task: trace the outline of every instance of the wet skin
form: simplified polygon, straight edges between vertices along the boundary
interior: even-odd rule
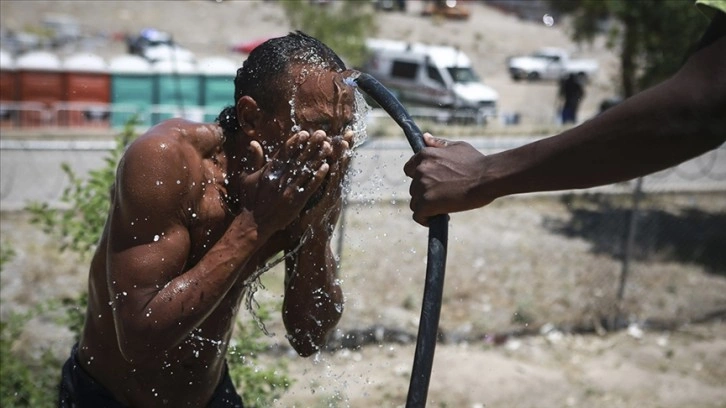
[[[114,394],[119,401],[133,407],[165,406],[205,407],[220,380],[228,342],[245,288],[244,282],[273,255],[300,247],[286,262],[285,296],[282,313],[290,344],[304,357],[317,351],[342,314],[343,295],[335,276],[335,265],[330,246],[331,232],[340,212],[343,177],[348,166],[354,134],[344,131],[353,119],[354,91],[343,83],[341,74],[298,67],[292,70],[294,120],[287,97],[271,112],[263,111],[251,97],[241,97],[236,106],[242,129],[235,135],[224,135],[220,126],[174,119],[155,126],[131,145],[120,162],[107,223],[90,268],[88,315],[79,345],[79,359],[84,369]],[[305,205],[317,194],[314,205]],[[292,133],[294,124],[302,130]]]

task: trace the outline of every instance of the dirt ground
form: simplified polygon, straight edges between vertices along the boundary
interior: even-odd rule
[[[625,306],[633,323],[627,329],[600,335],[568,332],[569,323],[583,323],[612,304],[620,265],[611,256],[593,253],[589,240],[564,236],[551,228],[553,222],[571,219],[570,209],[556,197],[507,198],[480,211],[451,216],[447,275],[441,319],[444,341],[437,346],[428,407],[723,407],[726,400],[726,325],[718,319],[702,324],[685,324],[669,330],[647,329],[646,318],[683,321],[726,308],[726,279],[701,265],[665,260],[636,263],[625,297]],[[416,333],[425,266],[426,230],[411,221],[405,204],[353,203],[347,208],[341,275],[346,295],[346,311],[339,327],[339,336],[379,331],[379,339],[356,348],[327,351],[311,359],[298,358],[289,352],[279,315],[273,315],[266,325],[272,335],[268,340],[278,351],[263,358],[285,360],[295,384],[274,406],[285,407],[397,407],[405,404],[414,352],[412,337]],[[2,212],[2,243],[11,243],[18,254],[2,274],[2,310],[22,309],[48,298],[73,295],[85,286],[86,266],[70,256],[57,253],[57,244],[28,223],[24,214]],[[27,347],[51,347],[62,357],[72,344],[67,331],[47,321],[33,321],[21,339]],[[682,208],[694,205],[703,211],[723,213],[724,195],[710,196],[667,197],[665,207]],[[276,267],[263,278],[266,288],[257,293],[256,300],[270,305],[281,300],[282,271]],[[495,334],[532,329],[532,335],[500,337]],[[242,312],[241,319],[250,319],[250,314]]]
[[[594,250],[597,243],[585,236],[563,234],[557,225],[570,225],[574,212],[555,195],[531,198],[506,198],[481,211],[451,216],[446,286],[440,324],[447,340],[437,346],[428,401],[429,407],[638,407],[726,407],[726,324],[721,320],[681,326],[673,330],[649,330],[640,323],[610,334],[573,334],[560,329],[568,324],[596,322],[612,305],[621,264],[611,252]],[[394,203],[358,203],[347,208],[341,273],[347,301],[340,333],[376,326],[408,335],[416,332],[425,266],[426,230],[412,222],[405,202]],[[86,27],[108,33],[135,32],[148,25],[173,32],[177,40],[200,55],[224,53],[233,42],[286,33],[288,28],[281,10],[272,2],[222,1],[187,1],[170,6],[168,2],[26,2],[2,0],[0,6],[3,28],[23,27],[49,11],[75,15]],[[503,62],[507,56],[531,51],[538,46],[553,45],[576,49],[559,21],[552,28],[537,22],[525,22],[473,2],[473,18],[465,22],[429,21],[416,15],[419,2],[410,2],[409,13],[381,14],[379,37],[436,40],[463,48],[472,58],[485,82],[501,92],[500,110],[519,111],[530,124],[551,121],[556,88],[553,84],[514,83],[507,77]],[[382,342],[303,359],[288,354],[264,356],[285,359],[295,383],[275,407],[399,407],[405,404],[414,348],[413,343]],[[706,263],[666,256],[635,264],[622,306],[634,323],[649,318],[684,320],[726,308],[726,282],[722,263],[710,268]],[[2,274],[0,293],[2,312],[21,310],[48,298],[72,296],[85,287],[86,264],[70,256],[58,253],[56,243],[28,223],[25,213],[1,212],[0,229],[2,244],[12,243],[17,255]],[[582,114],[594,111],[601,98],[612,95],[612,55],[597,44],[581,48],[580,56],[598,58],[604,71],[589,87]],[[59,355],[66,355],[71,343],[69,334],[48,321],[33,321],[20,341],[29,347],[50,346]],[[725,213],[723,194],[712,197],[668,197],[662,205],[673,214],[693,206],[715,217]],[[282,272],[275,268],[263,278],[267,288],[257,293],[258,301],[279,302]],[[286,346],[280,318],[268,322],[272,345]],[[491,334],[530,329],[536,334],[493,340]],[[124,52],[119,43],[102,52]]]

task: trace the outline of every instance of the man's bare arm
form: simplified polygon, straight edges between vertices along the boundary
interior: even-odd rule
[[[674,77],[619,104],[597,117],[561,134],[514,149],[485,157],[468,144],[461,142],[449,142],[427,136],[428,146],[405,165],[406,174],[413,178],[410,189],[415,220],[425,226],[430,216],[482,207],[499,197],[520,193],[592,187],[630,179],[664,169],[694,157],[718,146],[726,139],[726,79],[726,37],[722,37],[697,51]]]
[[[283,307],[283,318],[290,343],[301,356],[309,356],[324,346],[328,334],[337,324],[342,315],[344,299],[337,275],[337,264],[330,245],[333,232],[342,208],[342,191],[344,187],[344,178],[350,163],[350,148],[355,138],[351,132],[341,137],[336,137],[331,140],[332,150],[329,159],[331,166],[328,180],[321,190],[322,194],[319,201],[311,208],[303,213],[285,232],[290,240],[288,251],[294,250],[296,246],[302,244],[295,254],[286,262],[285,297]],[[315,135],[324,135],[324,132],[317,131]]]
[[[583,188],[627,180],[667,168],[717,147],[726,140],[726,74],[726,36],[716,43],[694,55],[679,73],[672,78],[627,100],[597,117],[560,135],[491,157],[500,164],[495,171],[505,175],[501,181],[501,195],[532,191],[556,190],[568,188]]]
[[[311,236],[293,257],[286,261],[286,286],[282,314],[290,343],[301,356],[308,356],[315,353],[324,346],[328,334],[337,324],[342,315],[344,302],[342,289],[336,276],[337,266],[328,239]]]

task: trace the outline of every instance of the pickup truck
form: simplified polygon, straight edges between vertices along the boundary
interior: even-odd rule
[[[571,59],[569,54],[566,50],[552,47],[540,49],[528,56],[511,57],[507,59],[508,70],[512,79],[516,81],[521,79],[536,80],[545,79],[558,80],[569,74],[573,74],[577,75],[584,81],[593,76],[598,71],[598,64],[595,60],[587,59]]]

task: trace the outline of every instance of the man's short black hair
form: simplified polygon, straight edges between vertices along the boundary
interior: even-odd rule
[[[346,69],[345,64],[333,50],[318,40],[300,31],[296,31],[285,36],[271,39],[256,47],[238,70],[235,78],[234,105],[226,107],[220,114],[217,120],[225,131],[236,131],[239,127],[235,107],[237,101],[244,96],[250,96],[256,101],[261,109],[274,109],[276,101],[281,97],[289,95],[291,89],[290,84],[282,80],[286,74],[290,73],[293,64],[303,64],[339,72]]]

